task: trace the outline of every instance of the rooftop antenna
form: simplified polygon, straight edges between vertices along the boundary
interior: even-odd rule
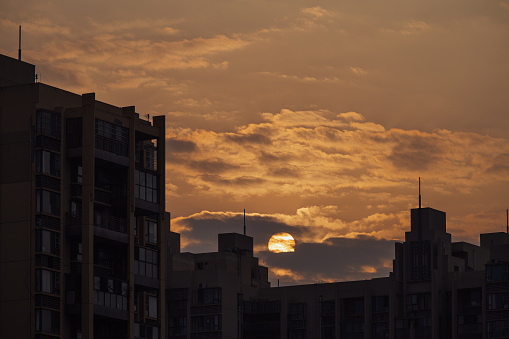
[[[509,234],[509,209],[506,209],[506,233]]]
[[[419,209],[421,209],[421,189],[420,176],[419,179]]]
[[[245,215],[245,208],[244,210],[244,237],[246,234],[246,223],[245,220],[246,222]]]
[[[18,56],[18,60],[21,61],[21,24],[19,27],[19,43]]]

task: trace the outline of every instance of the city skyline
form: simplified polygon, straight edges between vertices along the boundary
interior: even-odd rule
[[[242,210],[246,209],[247,234],[253,236],[256,255],[270,268],[271,282],[301,283],[361,279],[384,276],[391,270],[395,241],[400,241],[410,226],[409,209],[417,206],[417,179],[422,178],[423,205],[447,212],[447,229],[456,241],[479,243],[479,233],[505,231],[509,179],[508,98],[504,91],[508,86],[509,2],[478,2],[434,1],[423,4],[409,4],[399,1],[359,4],[300,1],[262,2],[258,1],[166,4],[153,1],[143,5],[111,3],[69,4],[58,0],[41,6],[36,1],[22,5],[8,0],[0,17],[0,53],[16,57],[19,24],[22,28],[22,60],[35,64],[41,82],[78,93],[96,92],[98,101],[135,105],[139,114],[166,115],[167,129],[167,208],[172,214],[173,230],[182,234],[183,251],[198,252],[214,251],[218,232],[242,232]],[[296,253],[274,254],[267,251],[269,236],[286,231],[296,239]],[[335,270],[316,265],[316,259],[325,253],[338,258]]]

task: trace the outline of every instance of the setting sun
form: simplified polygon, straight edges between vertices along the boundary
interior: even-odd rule
[[[270,239],[268,244],[268,248],[271,252],[275,253],[288,252],[295,252],[295,241],[293,237],[288,233],[278,233],[273,235]]]

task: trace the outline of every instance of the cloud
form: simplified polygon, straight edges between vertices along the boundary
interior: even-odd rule
[[[191,141],[175,139],[167,139],[167,148],[169,153],[189,153],[193,152],[197,150],[197,147],[195,143]]]
[[[309,210],[299,210],[295,216],[287,216],[292,224],[284,222],[285,217],[281,215],[264,215],[256,213],[247,213],[247,234],[253,237],[255,253],[261,260],[262,264],[269,267],[271,274],[270,278],[273,282],[278,278],[283,280],[282,284],[307,283],[322,281],[337,281],[378,277],[387,275],[392,266],[387,264],[393,259],[394,251],[394,241],[377,238],[365,235],[358,235],[354,237],[329,237],[324,241],[317,238],[316,233],[327,233],[326,229],[319,232],[319,227],[312,227],[296,224],[295,222],[311,217]],[[172,230],[182,234],[182,251],[197,252],[215,251],[217,247],[216,239],[219,233],[237,232],[241,234],[243,213],[230,212],[216,212],[205,211],[183,218],[176,218],[172,220]],[[295,238],[296,245],[295,252],[275,254],[267,250],[270,235],[282,232],[289,233]],[[323,258],[335,258],[333,266],[330,260],[323,260]]]
[[[329,11],[319,6],[315,6],[315,7],[306,8],[302,10],[302,13],[307,14],[308,14],[317,18],[320,18],[324,16],[331,15],[333,14]]]

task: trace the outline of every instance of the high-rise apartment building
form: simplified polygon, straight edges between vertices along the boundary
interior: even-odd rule
[[[34,81],[34,66],[0,54],[0,337],[5,338],[165,338],[165,243],[170,214],[165,213],[165,116],[153,116],[153,123],[140,118],[133,107],[117,107],[95,100],[94,93],[79,95]]]

